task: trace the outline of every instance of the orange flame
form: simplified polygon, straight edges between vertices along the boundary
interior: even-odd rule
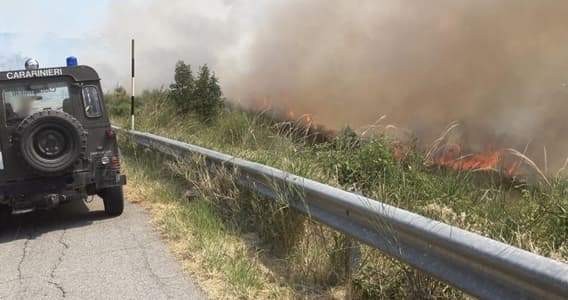
[[[435,151],[432,156],[432,161],[434,165],[445,167],[458,171],[495,171],[500,172],[509,177],[513,177],[520,175],[519,170],[521,163],[518,159],[512,160],[506,159],[506,154],[505,150],[493,150],[479,153],[475,153],[466,155],[462,155],[462,149],[460,145],[456,144],[448,144],[441,147]]]

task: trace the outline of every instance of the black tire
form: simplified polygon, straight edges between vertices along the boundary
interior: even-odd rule
[[[106,188],[99,192],[99,194],[103,199],[104,206],[106,214],[110,216],[118,216],[122,214],[124,209],[124,202],[123,189],[121,185],[116,187]]]
[[[85,156],[87,141],[87,134],[79,121],[72,116],[62,111],[50,110],[46,110],[35,113],[23,120],[17,127],[15,135],[15,140],[19,143],[21,155],[28,165],[38,173],[49,176],[57,175],[71,168],[80,158]]]

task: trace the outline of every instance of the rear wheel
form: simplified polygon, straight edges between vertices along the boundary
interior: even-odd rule
[[[103,198],[105,212],[108,216],[117,216],[121,215],[124,209],[124,201],[123,190],[122,186],[113,187],[104,189],[98,194]]]
[[[87,134],[79,121],[72,116],[64,112],[55,110],[44,110],[31,115],[24,119],[18,126],[15,133],[14,138],[20,147],[20,152],[27,164],[41,175],[54,176],[71,169],[78,160],[85,157],[87,141]]]

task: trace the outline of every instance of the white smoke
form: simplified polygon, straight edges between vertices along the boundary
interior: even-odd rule
[[[113,4],[107,20],[103,23],[101,32],[93,43],[94,47],[82,51],[83,61],[95,65],[103,77],[106,88],[110,89],[116,84],[128,85],[130,74],[130,38],[136,38],[136,57],[138,86],[142,89],[160,87],[173,81],[173,70],[176,62],[181,59],[195,67],[194,72],[199,65],[208,64],[220,73],[236,70],[242,67],[238,58],[245,48],[250,34],[253,21],[263,1],[227,1],[223,0],[201,1],[186,1],[182,0],[154,1],[124,1]]]

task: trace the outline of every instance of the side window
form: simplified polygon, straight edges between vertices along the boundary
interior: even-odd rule
[[[82,90],[83,102],[86,116],[90,118],[94,118],[102,116],[101,102],[99,94],[98,88],[94,86],[85,86]]]

